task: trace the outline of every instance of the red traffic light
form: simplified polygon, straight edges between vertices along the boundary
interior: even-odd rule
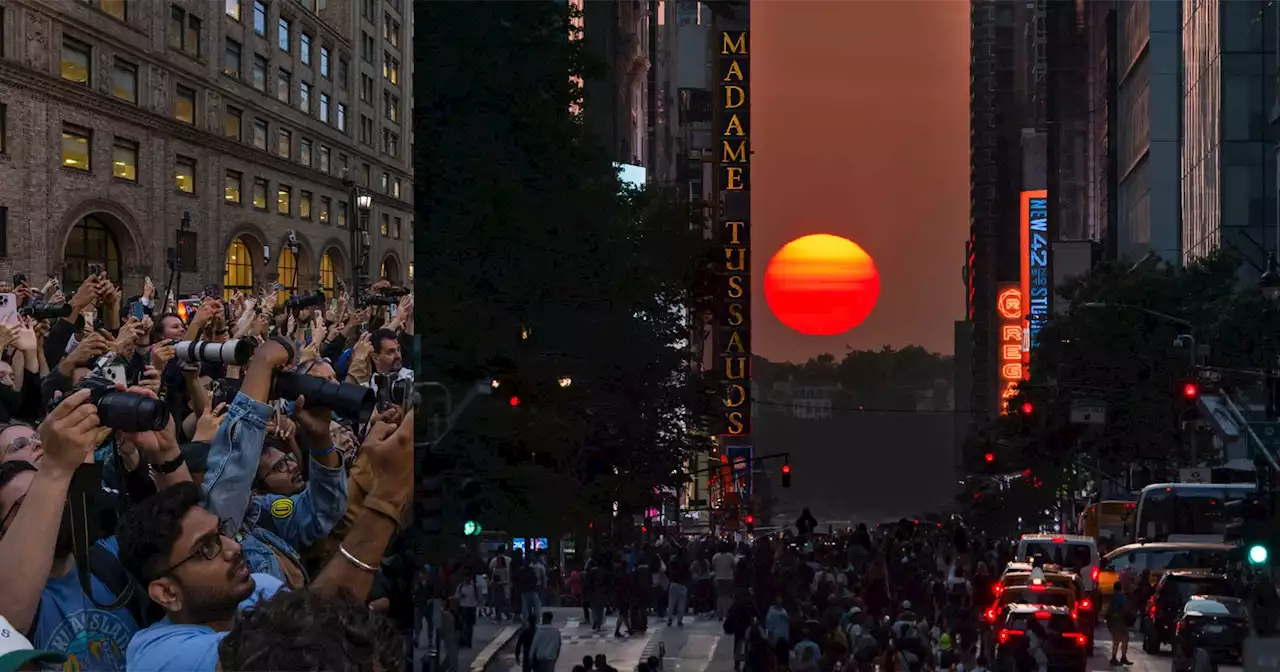
[[[1188,383],[1183,386],[1182,391],[1184,398],[1189,399],[1195,399],[1198,395],[1198,386],[1193,383]]]
[[[781,470],[782,474],[786,475],[791,473],[791,467],[789,464],[786,464],[782,465]]]
[[[1029,402],[1024,402],[1021,406],[1021,413],[1024,415],[1031,415],[1034,409],[1033,404]]]
[[[745,516],[744,521],[748,526],[754,524],[755,520],[754,516],[750,514]]]
[[[521,402],[518,396],[513,396],[509,399],[509,403],[511,407],[518,407]]]
[[[987,463],[993,463],[995,460],[995,455],[990,452],[985,454],[984,458]]]

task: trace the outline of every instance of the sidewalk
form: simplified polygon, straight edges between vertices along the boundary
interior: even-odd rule
[[[512,622],[495,623],[481,619],[476,624],[473,637],[473,646],[469,649],[459,649],[458,672],[481,672],[512,642],[519,632],[519,624]],[[563,630],[570,618],[581,617],[581,607],[550,607],[542,610],[553,613],[553,625]]]

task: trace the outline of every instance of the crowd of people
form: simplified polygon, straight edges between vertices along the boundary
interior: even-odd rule
[[[401,363],[412,336],[413,295],[382,280],[356,296],[288,295],[279,285],[252,295],[209,289],[200,296],[159,296],[149,278],[133,297],[96,268],[84,282],[64,290],[53,279],[39,288],[18,277],[0,289],[0,557],[8,568],[0,577],[0,651],[26,669],[123,670],[391,670],[403,667],[412,620],[413,563],[396,561],[413,492],[413,434],[412,372]]]

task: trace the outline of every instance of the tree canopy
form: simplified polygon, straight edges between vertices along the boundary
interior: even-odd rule
[[[685,319],[686,307],[697,304],[706,255],[697,212],[660,189],[641,191],[624,188],[608,153],[583,125],[581,80],[594,72],[579,40],[571,39],[571,10],[567,3],[448,2],[415,4],[415,159],[417,319],[425,365],[458,390],[490,376],[496,384],[492,397],[481,398],[439,447],[451,469],[480,478],[486,484],[487,528],[546,537],[608,516],[616,502],[621,516],[657,503],[656,487],[672,484],[679,461],[696,447],[706,393],[690,362],[687,345],[696,335]]]

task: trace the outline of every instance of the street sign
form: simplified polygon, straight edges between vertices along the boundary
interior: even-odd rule
[[[1179,483],[1208,483],[1212,482],[1211,470],[1207,468],[1185,468],[1179,470]]]
[[[1091,425],[1101,426],[1106,424],[1107,405],[1105,401],[1093,399],[1072,399],[1070,415],[1072,424]]]
[[[1262,443],[1265,448],[1273,454],[1280,450],[1280,422],[1257,421],[1259,422],[1249,422],[1250,427]],[[1251,456],[1255,454],[1257,447],[1250,442],[1249,448],[1249,452]]]
[[[1245,639],[1243,645],[1242,667],[1245,672],[1267,672],[1280,670],[1280,638],[1274,637],[1263,637],[1253,636]]]

